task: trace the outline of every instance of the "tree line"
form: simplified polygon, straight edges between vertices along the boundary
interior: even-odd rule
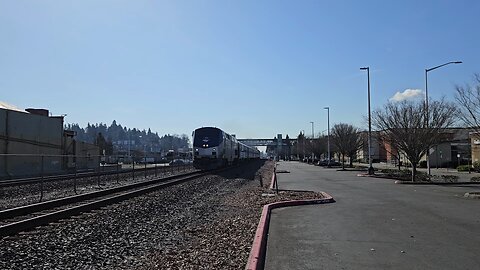
[[[349,159],[349,166],[353,167],[353,161],[356,157],[358,150],[362,148],[364,144],[364,139],[359,128],[355,127],[352,125],[344,123],[338,123],[331,128],[330,141],[330,147],[331,157],[332,159],[335,153],[340,157],[343,170],[345,167],[345,163],[347,156]],[[304,133],[300,132],[295,143],[292,148],[292,154],[300,157],[303,159],[310,159],[310,155],[313,155],[318,158],[323,157],[323,159],[328,160],[328,137],[323,135],[315,138],[307,138]]]
[[[188,148],[189,144],[189,138],[186,134],[176,135],[166,134],[162,136],[159,136],[158,132],[152,132],[150,128],[147,130],[144,129],[128,128],[119,124],[114,119],[110,127],[103,123],[90,124],[89,122],[85,128],[80,127],[79,124],[69,124],[65,125],[65,129],[74,131],[76,140],[94,144],[100,147],[100,154],[102,154],[104,149],[107,155],[113,154],[114,150],[114,145],[118,143],[122,143],[126,142],[131,144],[132,150],[137,150],[151,152],[156,152],[172,150],[176,150],[180,148]]]

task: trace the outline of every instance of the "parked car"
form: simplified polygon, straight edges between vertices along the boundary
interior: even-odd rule
[[[322,166],[329,166],[327,165],[334,166],[339,166],[342,165],[338,162],[334,160],[330,160],[330,164],[328,161],[329,160],[320,160],[317,164],[317,165]]]
[[[341,166],[341,163],[337,161],[333,160],[330,161],[330,166]]]

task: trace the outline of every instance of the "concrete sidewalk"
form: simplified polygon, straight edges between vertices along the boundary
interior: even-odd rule
[[[331,204],[290,207],[272,210],[264,269],[435,269],[479,269],[480,263],[480,201],[463,197],[465,192],[480,191],[480,187],[472,186],[415,186],[395,185],[392,180],[356,176],[357,172],[338,171],[296,162],[279,162],[277,169],[289,171],[291,173],[279,173],[277,177],[280,189],[326,191],[337,201]]]

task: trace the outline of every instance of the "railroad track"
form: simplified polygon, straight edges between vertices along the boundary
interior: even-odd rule
[[[119,202],[160,189],[178,184],[213,173],[231,169],[231,167],[217,170],[198,172],[194,172],[146,181],[136,183],[89,193],[52,200],[20,207],[13,208],[0,211],[0,237],[11,235],[39,226],[63,219]]]
[[[164,171],[167,167],[171,170],[177,169],[177,166],[160,166],[156,167],[139,168],[131,169],[125,169],[115,170],[100,172],[83,172],[75,174],[73,173],[71,174],[53,175],[41,177],[35,177],[3,180],[0,180],[0,187],[14,186],[19,185],[25,185],[38,183],[43,182],[49,182],[66,180],[70,180],[76,178],[94,177],[101,176],[115,176],[121,174],[132,174],[133,172],[138,173],[146,171],[155,171],[153,170]]]

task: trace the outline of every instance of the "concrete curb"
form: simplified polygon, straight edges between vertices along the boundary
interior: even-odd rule
[[[453,185],[480,185],[480,182],[448,182],[444,183],[438,182],[414,182],[401,180],[397,180],[393,183],[397,184],[410,185],[439,185],[441,186],[446,185],[444,186]]]
[[[381,175],[375,175],[377,174],[370,175],[367,173],[361,173],[356,175],[358,176],[356,177],[369,177],[374,178],[389,179],[395,180],[395,179],[387,177],[379,176]]]
[[[268,204],[264,206],[262,212],[259,224],[258,225],[249,257],[245,270],[260,270],[264,268],[265,259],[266,253],[266,248],[268,233],[271,212],[273,209],[294,206],[331,203],[335,202],[332,196],[324,192],[320,193],[325,197],[321,199],[301,200],[285,201]]]
[[[274,162],[274,170],[272,174],[272,177],[271,182],[269,188],[269,189],[273,190],[271,189],[274,189],[274,185],[276,176],[276,168],[277,164],[278,163]]]
[[[345,170],[341,169],[337,169],[337,171],[341,172],[343,171],[348,172],[352,171],[350,172],[365,172],[368,170],[362,169],[343,169]]]
[[[274,188],[275,178],[276,176],[275,169],[273,173],[272,172],[272,177],[271,182],[269,186],[269,189],[273,190]]]

